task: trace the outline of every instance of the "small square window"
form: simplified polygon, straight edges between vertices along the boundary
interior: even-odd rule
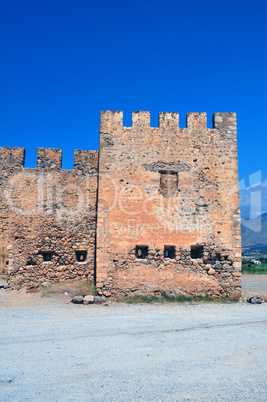
[[[191,258],[194,259],[202,258],[203,256],[203,246],[197,245],[192,245],[191,248]]]
[[[147,258],[148,254],[148,246],[136,246],[136,258],[140,259],[144,259]]]
[[[164,246],[164,258],[168,258],[173,259],[175,258],[175,247],[173,246]]]
[[[83,250],[84,251],[78,251],[74,252],[76,253],[76,256],[77,262],[85,262],[87,257],[87,251]]]
[[[46,262],[50,262],[52,259],[53,253],[49,251],[45,252],[43,252],[41,253],[43,257],[43,261]]]
[[[27,260],[26,265],[36,265],[36,259],[31,257],[30,256]]]

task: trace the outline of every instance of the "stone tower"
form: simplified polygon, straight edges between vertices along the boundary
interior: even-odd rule
[[[160,294],[164,292],[175,295],[241,296],[241,249],[238,170],[235,113],[216,113],[213,117],[213,129],[207,129],[206,113],[188,113],[186,128],[179,128],[179,115],[175,113],[160,113],[158,127],[150,127],[150,112],[132,112],[132,127],[123,127],[123,112],[104,111],[100,115],[100,151],[75,150],[73,171],[61,169],[62,153],[60,149],[50,148],[37,148],[37,168],[24,168],[25,148],[0,147],[0,235],[1,267],[8,270],[10,285],[23,285],[29,282],[58,281],[76,278],[86,278],[95,283],[97,292],[106,296],[129,296],[141,294]]]
[[[207,129],[206,113],[188,113],[186,128],[179,128],[179,115],[175,113],[160,113],[158,127],[150,127],[150,112],[132,112],[132,127],[123,127],[123,112],[106,111],[101,113],[100,137],[96,267],[97,289],[100,294],[111,295],[155,294],[163,292],[186,295],[239,296],[241,289],[241,252],[239,190],[236,132],[236,113],[216,113],[213,117],[213,129]]]

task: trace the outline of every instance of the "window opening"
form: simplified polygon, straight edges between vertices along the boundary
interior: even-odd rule
[[[30,259],[29,257],[26,263],[26,265],[36,265],[36,260],[34,258],[30,257]]]
[[[161,170],[160,172],[159,170],[160,176],[160,192],[163,196],[168,197],[174,196],[177,195],[178,185],[178,172],[174,171],[166,170]]]
[[[87,251],[83,250],[79,250],[81,251],[75,251],[76,255],[77,262],[85,262],[87,257]]]
[[[52,254],[53,256],[52,252],[42,252],[43,260],[44,262],[48,262],[52,260]]]
[[[192,245],[191,248],[191,258],[194,259],[202,258],[203,256],[203,246],[197,245]]]
[[[175,247],[173,246],[164,246],[164,258],[168,258],[173,259],[175,258]]]
[[[148,246],[136,246],[136,258],[140,259],[144,259],[147,258],[148,254]]]
[[[9,164],[12,165],[12,153],[10,153]]]

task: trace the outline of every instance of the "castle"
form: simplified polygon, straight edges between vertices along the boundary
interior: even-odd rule
[[[132,112],[132,127],[123,127],[123,112],[103,111],[100,116],[100,151],[74,150],[74,170],[61,169],[62,155],[61,149],[49,148],[37,148],[37,168],[24,168],[25,148],[5,147],[0,148],[0,254],[1,270],[8,270],[9,282],[14,287],[31,282],[60,281],[77,278],[90,280],[95,283],[97,294],[122,297],[134,295],[166,293],[176,295],[209,295],[214,297],[241,296],[241,243],[236,128],[236,113],[215,113],[213,117],[213,129],[207,129],[206,113],[188,113],[186,128],[179,128],[179,113],[160,113],[158,127],[150,127],[150,112]]]

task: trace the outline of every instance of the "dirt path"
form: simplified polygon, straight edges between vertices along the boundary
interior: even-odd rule
[[[232,304],[199,304],[131,305],[114,303],[107,305],[73,305],[67,295],[42,297],[41,294],[28,294],[0,291],[1,354],[0,397],[2,401],[150,401],[176,400],[183,401],[216,401],[221,400],[262,401],[267,399],[267,383],[266,379],[267,363],[267,304],[259,305],[250,305],[244,302]]]

